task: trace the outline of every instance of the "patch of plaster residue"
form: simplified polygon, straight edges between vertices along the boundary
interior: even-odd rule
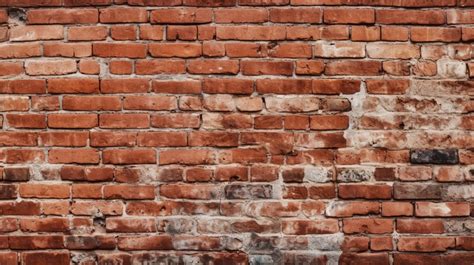
[[[332,181],[334,173],[331,167],[320,167],[308,166],[304,168],[304,180],[307,181],[311,182],[322,183]]]
[[[340,232],[340,233],[333,234],[329,235],[320,235],[310,236],[308,241],[309,247],[310,250],[329,251],[339,251],[344,240],[344,234]]]
[[[366,100],[367,96],[366,88],[365,83],[361,83],[360,91],[354,94],[347,96],[351,103],[351,111],[348,113],[349,117],[349,127],[344,132],[344,137],[347,141],[347,146],[350,147],[355,145],[358,141],[353,139],[356,135],[362,133],[356,131],[358,127],[358,122],[360,118],[364,113],[364,101]],[[368,132],[363,132],[369,138]]]
[[[156,166],[142,166],[144,167],[140,167],[140,182],[147,183],[155,182],[157,179],[158,171]]]
[[[38,164],[31,165],[30,168],[30,176],[31,180],[41,181],[48,180],[59,180],[61,179],[60,174],[61,165],[41,164],[36,163]]]

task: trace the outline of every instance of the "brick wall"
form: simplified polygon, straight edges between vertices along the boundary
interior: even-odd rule
[[[432,264],[474,264],[474,115],[474,0],[58,0],[0,0],[0,265],[133,264]]]

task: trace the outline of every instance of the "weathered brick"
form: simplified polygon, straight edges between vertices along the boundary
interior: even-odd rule
[[[27,13],[27,22],[30,24],[90,24],[98,22],[98,13],[97,9],[88,9],[51,9],[29,10]]]
[[[0,265],[71,264],[384,264],[466,264],[474,259],[472,233],[474,162],[474,125],[472,41],[474,37],[473,0],[23,0],[0,0],[0,149]]]
[[[446,19],[444,11],[438,10],[387,10],[382,9],[376,11],[377,22],[383,24],[426,24],[435,25],[444,24],[446,21]]]
[[[37,25],[33,26],[19,26],[15,27],[10,30],[10,41],[24,41],[45,40],[50,40],[63,39],[64,35],[64,30],[63,26],[58,25],[50,26]]]
[[[458,154],[457,150],[452,149],[442,150],[436,149],[431,150],[412,150],[410,153],[410,159],[411,163],[418,164],[458,164],[459,162]]]

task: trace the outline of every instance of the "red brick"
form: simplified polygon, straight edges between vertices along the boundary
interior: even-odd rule
[[[382,74],[382,66],[380,62],[376,61],[364,61],[339,61],[329,62],[326,66],[325,70],[325,74],[330,76],[337,75],[344,75],[367,76],[374,76]]]
[[[440,10],[396,10],[382,9],[376,11],[377,23],[384,24],[422,24],[437,25],[446,23],[445,12]]]
[[[109,199],[154,199],[156,195],[155,194],[155,186],[147,186],[143,185],[139,186],[135,185],[107,185],[103,187],[104,198]]]
[[[247,57],[265,57],[267,54],[267,46],[262,44],[256,43],[247,43],[241,42],[243,43],[235,42],[225,42],[226,55],[232,58]]]
[[[137,27],[135,26],[112,26],[111,29],[110,34],[112,39],[117,40],[136,40],[137,36],[136,37]]]
[[[99,147],[114,146],[134,146],[136,143],[136,133],[130,132],[91,132],[90,139],[90,145]]]
[[[8,13],[6,9],[1,9],[0,12],[0,23],[4,23],[8,21]]]
[[[8,121],[8,126],[14,128],[22,128],[37,129],[46,128],[46,116],[43,114],[7,114],[6,117],[7,123]]]
[[[72,93],[84,93],[88,94],[93,93],[99,93],[99,80],[91,78],[90,79],[84,78],[63,78],[61,79],[48,79],[48,92],[53,94]]]
[[[69,253],[65,252],[24,252],[21,254],[21,258],[25,264],[38,265],[50,262],[59,265],[68,265],[70,262],[70,258]]]
[[[439,234],[444,233],[445,230],[443,222],[441,220],[425,219],[398,219],[396,224],[396,228],[397,232],[401,233],[424,234]]]
[[[430,252],[441,251],[445,251],[449,248],[453,248],[455,245],[455,237],[437,237],[439,238],[431,237],[401,237],[398,242],[398,249],[402,251]]]
[[[0,132],[0,145],[3,146],[33,146],[37,145],[37,134],[35,133],[21,132]]]
[[[69,229],[69,223],[68,219],[64,218],[56,218],[52,218],[32,219],[24,219],[20,220],[20,229],[25,232],[67,232]]]
[[[251,40],[255,41],[260,40],[281,40],[285,39],[286,35],[286,31],[285,27],[281,26],[241,26],[243,27],[235,26],[218,26],[216,30],[217,39],[222,40],[245,40],[249,41]]]
[[[89,43],[67,43],[54,42],[50,43],[45,43],[43,46],[43,51],[45,56],[52,57],[77,57],[81,58],[84,57],[88,57],[92,55],[92,45]]]
[[[390,259],[388,254],[386,253],[344,253],[340,256],[339,261],[339,263],[344,265],[349,264],[376,264],[385,265],[390,264]]]
[[[120,23],[141,22],[148,22],[148,15],[146,9],[142,8],[109,8],[107,9],[100,9],[100,23]]]
[[[90,24],[98,22],[98,13],[97,9],[88,9],[49,9],[29,10],[27,13],[27,23],[30,24]]]
[[[183,0],[183,4],[189,6],[208,7],[218,7],[235,6],[237,2],[237,0],[229,0],[213,1],[191,0]]]
[[[314,56],[318,57],[331,58],[361,58],[365,57],[365,47],[363,44],[355,43],[337,43],[335,44],[318,44],[314,46]]]
[[[35,215],[39,215],[41,211],[40,205],[38,202],[28,201],[22,200],[24,201],[12,202],[0,202],[0,213],[3,215],[29,215],[33,216]]]
[[[161,93],[182,94],[197,94],[201,93],[201,82],[199,81],[194,80],[174,81],[168,81],[154,80],[152,83],[152,90],[155,92]]]
[[[457,10],[453,9],[447,11],[447,23],[450,24],[472,24],[474,21],[474,15],[472,10]]]
[[[287,62],[265,61],[241,61],[241,70],[243,75],[285,75],[289,76],[293,74],[294,67],[292,62]]]
[[[239,62],[235,60],[222,60],[206,59],[201,60],[195,60],[189,61],[187,68],[187,72],[194,74],[236,74],[239,70]]]
[[[470,212],[470,208],[468,203],[462,202],[448,202],[442,203],[420,202],[415,203],[415,212],[416,216],[432,217],[437,216],[445,217],[454,216],[468,216]]]
[[[382,216],[412,216],[414,212],[413,210],[413,206],[411,203],[407,202],[382,202]]]
[[[201,123],[200,116],[193,114],[170,114],[165,116],[161,115],[151,117],[151,126],[158,128],[198,128]]]
[[[0,0],[0,120],[0,211],[0,264],[81,264],[184,263],[240,264],[272,262],[290,264],[463,264],[473,259],[473,240],[469,233],[469,217],[474,216],[472,197],[473,127],[472,80],[474,67],[470,42],[474,37],[471,0],[45,0]],[[410,165],[410,152],[421,150],[428,155],[446,150],[455,158],[441,164]],[[281,248],[277,259],[268,253]]]
[[[286,58],[311,58],[312,56],[312,46],[304,43],[283,43],[270,48],[268,52],[269,57]]]
[[[113,169],[104,167],[93,167],[71,166],[63,166],[60,171],[61,179],[66,180],[84,180],[93,182],[94,181],[109,181],[113,179]],[[73,190],[74,192],[74,185]]]
[[[344,233],[348,234],[359,233],[380,234],[391,233],[393,230],[393,221],[390,219],[368,218],[353,218],[349,219],[343,219],[343,229]]]
[[[269,10],[269,18],[271,22],[282,23],[322,23],[322,10],[318,8],[289,8],[281,9],[277,8],[273,8]]]
[[[13,58],[24,58],[40,56],[42,54],[41,49],[41,45],[38,43],[19,43],[17,44],[0,44],[0,58],[4,59]]]
[[[262,163],[267,161],[267,153],[266,149],[260,148],[239,148],[235,149],[231,149],[221,152],[219,156],[219,162],[224,164],[237,163],[248,164],[261,162]]]
[[[376,26],[353,26],[351,29],[351,39],[354,41],[376,41],[381,39],[380,27]]]
[[[251,94],[253,91],[254,82],[250,80],[238,79],[219,79],[213,78],[215,79],[208,78],[203,81],[202,85],[202,89],[205,93],[216,94],[220,93],[233,94]]]
[[[324,9],[324,22],[330,24],[367,24],[375,22],[375,13],[374,9]]]
[[[334,80],[328,79],[316,79],[312,81],[312,93],[317,94],[340,94],[338,93],[347,94],[353,94],[359,91],[361,82],[357,80],[340,80],[332,79]]]
[[[70,186],[65,184],[21,184],[19,187],[19,193],[22,197],[27,198],[69,198],[70,194]]]
[[[342,115],[337,116],[325,115],[319,115],[317,116],[311,116],[310,119],[310,128],[314,130],[337,130],[344,129],[348,128],[349,124],[349,117]]]
[[[23,73],[24,72],[22,63],[10,62],[3,62],[1,63],[0,64],[0,76],[4,76],[19,75]]]
[[[282,229],[284,234],[298,235],[315,234],[330,234],[338,232],[339,229],[337,221],[333,219],[329,219],[325,220],[316,220],[312,221],[302,220],[288,221],[284,221],[282,225]]]
[[[339,193],[339,197],[346,199],[390,199],[392,196],[392,187],[388,185],[380,184],[371,185],[355,184],[340,184],[338,187]]]
[[[156,158],[156,152],[151,149],[135,149],[131,150],[119,149],[108,149],[103,151],[103,163],[108,164],[156,164],[157,159]]]
[[[25,66],[26,73],[29,75],[62,75],[69,74],[77,72],[77,66],[75,61],[71,60],[59,60],[55,61],[43,60],[39,61],[29,61]]]
[[[192,165],[203,164],[212,164],[216,161],[216,156],[214,152],[206,150],[198,149],[199,150],[166,150],[160,151],[159,158],[159,165],[174,164]]]
[[[224,43],[220,42],[208,41],[210,42],[204,42],[203,45],[202,50],[203,48],[203,55],[211,57],[217,57],[224,56],[225,54],[225,48]]]
[[[239,0],[239,4],[241,5],[258,6],[263,6],[282,5],[286,5],[290,3],[290,0]]]
[[[385,80],[367,80],[366,82],[367,88],[367,92],[371,94],[405,94],[409,88],[410,84],[409,80],[388,80],[383,79]]]
[[[148,25],[140,25],[139,28],[140,34],[139,32],[139,37],[140,39],[149,40],[162,40],[163,38],[164,27],[160,26]]]
[[[1,184],[0,187],[0,199],[4,200],[9,199],[16,199],[18,196],[17,187],[16,185],[6,184]],[[16,224],[16,220],[12,219],[0,219],[0,231],[5,232],[9,232],[9,230],[15,231],[17,229]]]
[[[205,8],[171,8],[167,9],[154,10],[150,12],[150,23],[167,24],[193,24],[208,23],[212,21],[212,10]]]
[[[49,114],[47,118],[48,120],[48,127],[53,128],[72,128],[76,129],[81,128],[92,128],[98,126],[98,116],[95,114]]]
[[[78,67],[79,71],[84,74],[89,74],[93,75],[101,73],[100,72],[100,66],[98,62],[94,60],[90,60],[84,59],[85,60],[80,60]]]
[[[323,61],[318,60],[315,60],[311,61],[297,61],[296,64],[296,68],[295,70],[296,74],[305,75],[319,75],[323,73],[325,65]]]
[[[129,61],[113,61],[109,62],[109,69],[110,73],[115,74],[123,75],[130,74],[133,72],[133,62]]]
[[[147,53],[147,48],[146,44],[136,43],[93,43],[93,55],[95,56],[109,58],[107,57],[130,58],[145,58]]]
[[[103,110],[121,110],[121,101],[119,97],[113,96],[65,96],[63,98],[62,105],[64,110],[76,110],[74,111],[82,110],[86,111]]]
[[[144,237],[136,236],[126,236],[118,238],[118,248],[122,250],[170,250],[173,248],[172,243],[172,238],[167,235],[157,235],[155,236],[148,236]]]
[[[0,256],[0,263],[7,265],[17,265],[18,263],[18,257],[17,253],[13,252],[11,253],[1,253]]]
[[[392,59],[411,59],[420,57],[420,49],[418,46],[407,44],[372,44],[368,44],[366,47],[369,58]]]
[[[11,150],[5,150],[5,152],[6,162],[10,164],[29,163],[39,163],[44,162],[45,158],[44,150],[25,149],[13,150],[9,149]]]
[[[100,159],[98,150],[93,149],[53,149],[48,152],[48,160],[50,163],[57,164],[73,163],[84,164],[98,164]]]
[[[56,40],[64,38],[64,30],[63,26],[58,25],[50,26],[37,25],[33,26],[17,26],[10,29],[10,41],[24,41],[45,40]]]
[[[202,49],[200,44],[196,44],[166,43],[153,43],[149,45],[149,51],[151,56],[156,57],[178,57],[185,58],[194,57],[198,57],[202,54]]]
[[[104,26],[83,26],[79,27],[69,27],[68,30],[68,40],[73,41],[103,40],[105,40],[107,36],[107,28]]]
[[[462,40],[465,41],[470,41],[474,40],[474,29],[472,28],[462,28]]]
[[[209,184],[165,184],[160,186],[160,195],[170,198],[195,199],[208,200],[217,198],[219,192],[219,188],[217,185]]]
[[[235,133],[210,132],[193,132],[189,134],[189,146],[218,146],[223,147],[238,146],[239,140],[239,135]]]
[[[137,61],[136,66],[136,73],[139,75],[144,75],[165,74],[176,74],[185,73],[186,69],[185,60],[166,60],[158,59],[156,60],[143,60]]]
[[[218,9],[214,10],[214,17],[215,15],[214,21],[217,23],[262,23],[268,21],[268,11],[264,9],[244,8],[237,8],[233,9]]]
[[[456,42],[461,40],[461,28],[449,28],[427,27],[411,27],[411,40],[414,42],[435,42],[439,41],[444,42]]]
[[[27,111],[29,108],[29,99],[28,97],[20,96],[3,96],[1,97],[0,98],[0,111],[5,111],[3,112],[12,111]]]
[[[181,146],[187,146],[187,137],[186,133],[182,132],[144,132],[142,133],[138,133],[137,138],[137,146],[155,147],[159,147],[174,146],[176,147]]]
[[[197,40],[198,30],[196,26],[169,26],[167,27],[166,38],[168,40]]]
[[[257,92],[262,93],[288,94],[310,94],[312,90],[311,85],[311,80],[279,79],[259,79],[256,83],[256,88]]]
[[[124,109],[139,110],[172,110],[177,108],[176,98],[171,96],[126,96],[124,99]]]
[[[102,79],[100,82],[100,89],[102,93],[144,93],[148,92],[150,85],[149,79],[129,78],[127,79]]]
[[[407,41],[409,38],[409,28],[401,26],[383,26],[382,28],[381,35],[381,39],[387,41]]]
[[[115,216],[116,215],[121,215],[123,211],[123,203],[116,201],[101,201],[95,200],[93,201],[74,201],[71,205],[71,213],[75,215],[93,215],[99,212],[105,215]]]
[[[371,213],[374,214],[378,214],[380,211],[380,206],[378,202],[366,202],[363,201],[359,202],[337,202],[330,206],[326,210],[326,216],[345,217],[350,217],[354,215],[366,215]]]
[[[131,232],[135,233],[136,232],[156,232],[156,227],[157,225],[155,219],[146,218],[108,218],[106,221],[106,227],[107,231],[112,232],[119,232],[124,233]]]

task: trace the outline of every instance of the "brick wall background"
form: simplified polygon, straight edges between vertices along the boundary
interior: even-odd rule
[[[126,264],[430,264],[474,264],[474,185],[474,59],[474,0],[75,0],[0,0],[0,180],[0,265]]]

